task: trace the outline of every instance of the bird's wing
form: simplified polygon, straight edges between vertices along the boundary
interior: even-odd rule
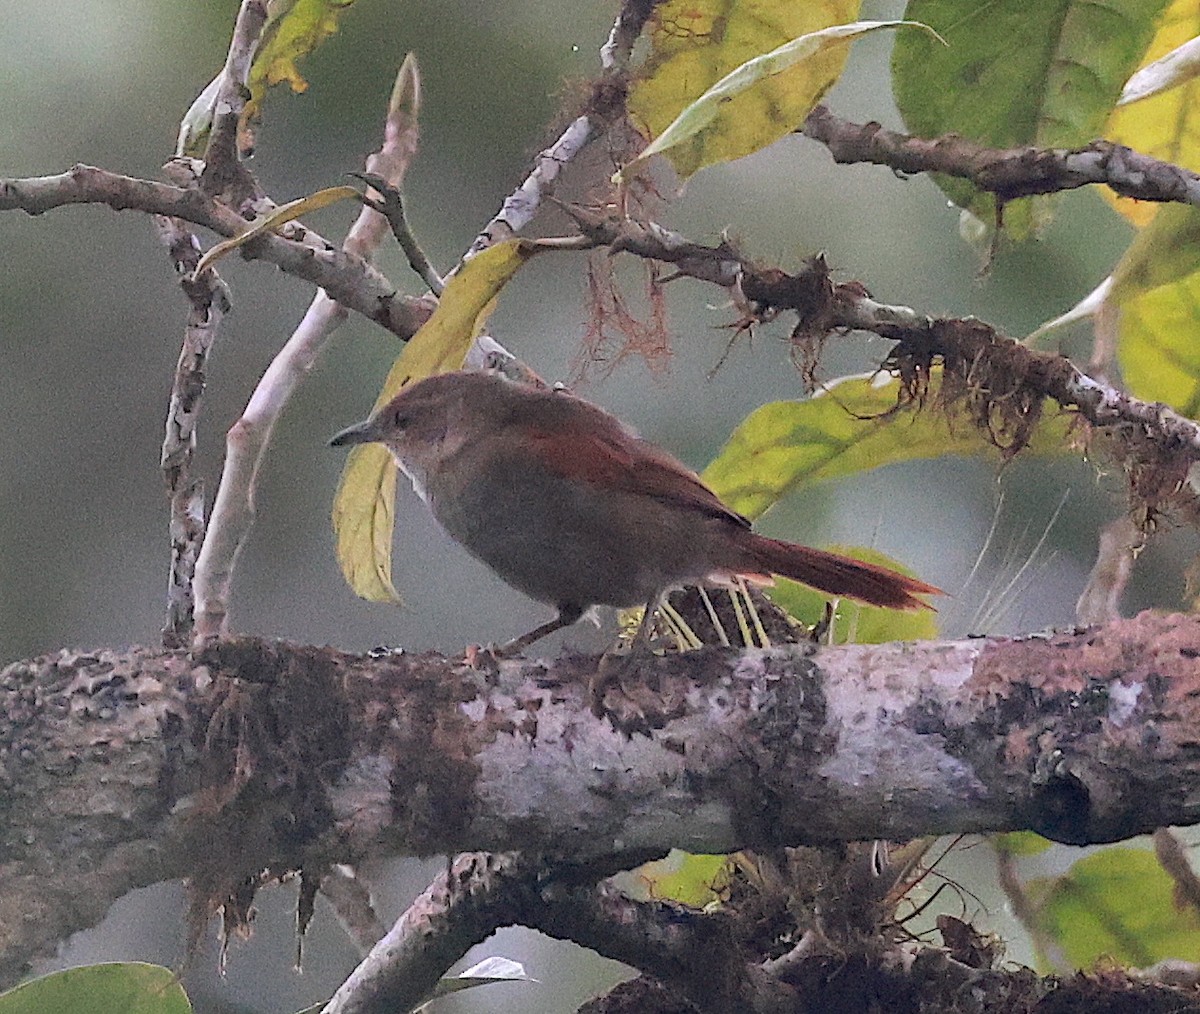
[[[725,505],[702,481],[697,475],[665,451],[626,432],[619,422],[605,413],[602,417],[605,425],[597,425],[599,418],[585,428],[574,426],[569,434],[559,428],[549,429],[530,422],[525,427],[533,452],[545,467],[563,477],[677,504],[703,514],[728,520],[742,527],[751,527],[748,520]]]

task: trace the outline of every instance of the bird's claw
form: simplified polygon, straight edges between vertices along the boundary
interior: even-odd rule
[[[493,644],[483,645],[472,644],[465,648],[463,658],[465,664],[474,671],[483,673],[486,679],[492,680],[499,675],[499,662],[504,656],[503,651]]]
[[[588,691],[591,711],[597,718],[610,720],[614,729],[628,737],[636,733],[648,734],[653,729],[663,726],[668,718],[663,698],[647,685],[641,666],[654,658],[653,653],[645,649],[625,652],[606,652],[600,659],[596,670],[589,681]]]

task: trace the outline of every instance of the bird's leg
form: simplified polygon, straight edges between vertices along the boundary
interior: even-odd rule
[[[663,597],[661,594],[655,594],[647,603],[637,630],[630,646],[630,653],[647,651],[650,647],[650,642],[653,632],[655,614]]]
[[[519,654],[527,647],[556,631],[573,624],[580,619],[584,611],[581,606],[569,604],[559,606],[557,615],[554,619],[542,624],[526,633],[494,649],[493,654],[497,657],[509,657]]]

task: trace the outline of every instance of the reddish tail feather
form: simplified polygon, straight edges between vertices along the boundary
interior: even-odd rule
[[[887,568],[821,550],[753,534],[753,542],[747,547],[763,571],[789,578],[831,595],[849,597],[872,605],[903,610],[932,609],[931,605],[916,596],[942,594],[941,589]]]

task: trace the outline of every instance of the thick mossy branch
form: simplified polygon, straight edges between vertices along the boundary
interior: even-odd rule
[[[739,331],[785,312],[796,316],[792,339],[805,376],[812,379],[822,347],[831,335],[857,330],[875,333],[897,342],[880,366],[902,380],[901,403],[963,412],[1007,458],[1025,450],[1051,401],[1080,421],[1079,441],[1108,453],[1127,471],[1132,512],[1144,526],[1164,512],[1176,512],[1191,521],[1200,515],[1200,500],[1186,476],[1200,460],[1200,425],[1162,404],[1142,401],[1086,375],[1064,355],[1029,347],[976,318],[937,318],[908,307],[877,302],[859,280],[835,284],[823,256],[809,257],[796,273],[754,263],[725,241],[713,247],[696,243],[655,223],[622,218],[610,210],[567,207],[588,244],[671,264],[678,275],[697,278],[732,290],[745,312]],[[942,367],[940,387],[931,388],[937,366]]]
[[[96,922],[111,902],[135,886],[177,877],[190,877],[200,913],[232,900],[235,913],[263,879],[297,869],[319,876],[330,864],[399,855],[513,851],[566,860],[596,878],[677,846],[695,852],[1022,828],[1074,843],[1108,841],[1199,818],[1200,751],[1194,749],[1200,711],[1200,621],[1193,617],[1145,615],[1096,629],[1037,638],[813,649],[804,646],[747,651],[710,649],[648,661],[641,674],[644,733],[629,736],[591,714],[587,689],[596,658],[504,663],[485,673],[433,654],[371,657],[248,639],[218,644],[198,658],[155,650],[70,652],[12,664],[0,674],[0,807],[6,815],[0,847],[0,973],[9,980],[71,932]]]

